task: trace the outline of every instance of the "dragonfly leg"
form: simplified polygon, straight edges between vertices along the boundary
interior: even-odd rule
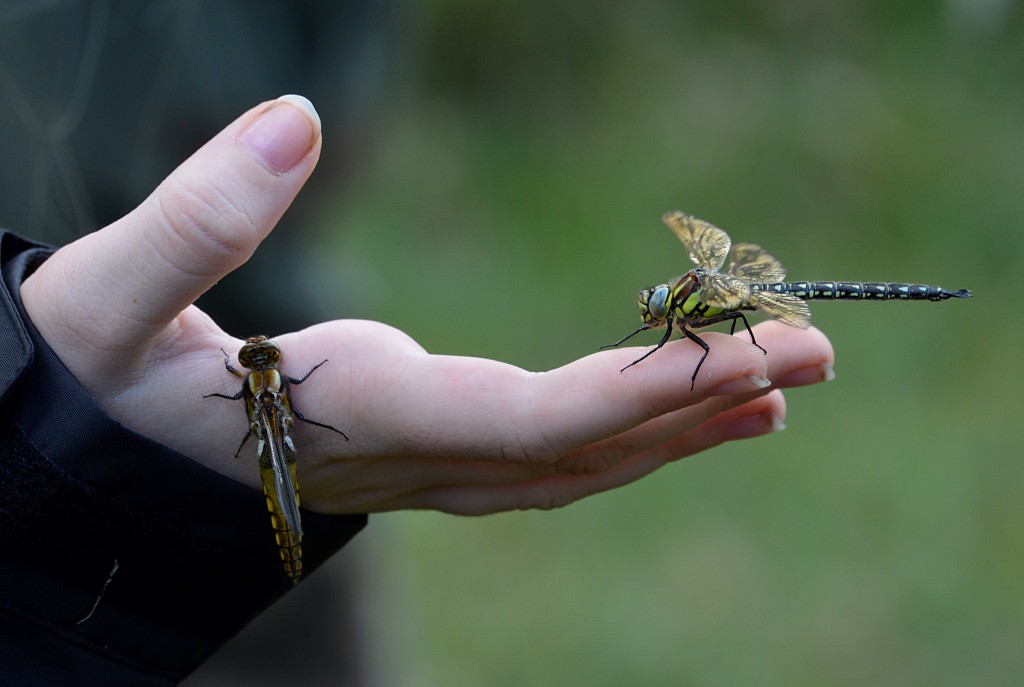
[[[639,328],[616,342],[611,344],[602,345],[599,349],[600,350],[616,347],[620,345],[637,334],[641,332],[645,331],[650,328],[646,325]]]
[[[672,321],[668,320],[665,334],[656,346],[639,358],[620,370],[620,373],[642,361],[664,346],[668,341],[672,333],[673,325]],[[643,328],[634,333],[634,334],[645,329]],[[621,341],[617,343],[623,343]]]
[[[232,396],[227,395],[218,393],[206,394],[203,395],[203,398],[219,397],[230,400],[238,400],[243,397],[244,390],[239,392]]]
[[[330,425],[309,419],[302,415],[300,411],[292,403],[291,408],[292,412],[296,418],[306,423],[330,430],[335,432],[342,436],[347,441],[349,439],[345,433]]]
[[[743,313],[739,311],[728,311],[710,318],[704,318],[699,322],[699,326],[703,327],[722,322],[727,320],[731,321],[731,326],[730,335],[734,334],[737,320],[742,321],[751,339],[751,343],[758,348],[766,355],[767,351],[757,343],[748,321]]]
[[[751,343],[762,351],[767,356],[767,351],[757,343],[750,326],[745,316],[742,312],[737,311],[733,313],[732,322],[732,329],[735,330],[735,325],[737,320],[741,320],[746,328],[751,339]]]
[[[299,379],[288,377],[288,382],[295,384],[300,384],[310,377],[314,371],[315,371],[329,360],[325,360],[318,364],[312,367],[303,377]]]
[[[241,451],[244,446],[249,438],[253,433],[251,428],[245,435],[240,443],[235,455],[236,460],[239,456]]]
[[[306,418],[292,403],[291,410],[296,418],[308,424],[310,424],[336,432],[347,440],[349,439],[346,434],[333,426]],[[315,371],[328,361],[325,359],[310,369],[304,376],[299,379],[288,377],[288,381],[293,384],[300,384],[307,380]]]
[[[695,384],[695,380],[700,368],[709,354],[710,348],[708,344],[703,340],[685,327],[681,327],[684,336],[699,345],[704,351],[693,372],[691,379],[691,390],[693,390]]]
[[[230,363],[230,357],[228,353],[222,348],[220,349],[224,356],[224,361],[225,367],[229,372],[238,377],[244,377],[244,374],[232,367]]]

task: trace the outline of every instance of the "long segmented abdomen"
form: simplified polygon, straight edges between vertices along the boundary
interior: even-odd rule
[[[804,300],[828,300],[839,299],[862,300],[922,300],[939,301],[951,298],[965,298],[971,296],[971,291],[963,289],[954,292],[937,286],[907,283],[808,281],[751,284],[751,290],[788,294]]]
[[[264,408],[260,416],[261,423],[258,462],[263,489],[284,571],[293,583],[297,583],[302,573],[302,557],[301,542],[303,534],[299,509],[300,501],[294,445],[287,431],[290,420],[286,421],[283,415],[285,397],[279,397],[276,403]]]
[[[297,582],[302,573],[302,551],[301,546],[302,534],[301,529],[297,531],[289,525],[285,516],[283,507],[278,498],[273,470],[264,470],[261,466],[261,474],[263,485],[263,489],[277,546],[284,571],[293,582]],[[297,484],[295,465],[291,464],[288,468],[293,486]],[[294,492],[294,505],[298,507],[300,502],[298,489],[296,485]]]

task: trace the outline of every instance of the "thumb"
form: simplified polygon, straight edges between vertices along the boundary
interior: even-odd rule
[[[22,285],[22,293],[28,313],[52,346],[86,344],[107,351],[132,348],[157,335],[193,301],[226,274],[244,263],[281,217],[311,173],[318,159],[321,145],[320,120],[311,103],[300,96],[285,96],[254,108],[227,127],[180,166],[133,212],[107,227],[62,248]]]

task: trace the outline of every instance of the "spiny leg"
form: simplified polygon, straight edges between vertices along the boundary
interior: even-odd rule
[[[219,397],[229,400],[238,400],[243,397],[245,389],[244,388],[231,396],[219,393],[204,394],[203,398]],[[225,366],[228,371],[237,376],[241,377],[245,376],[230,365],[230,360],[229,355],[222,348],[221,350],[225,357]],[[235,458],[237,459],[243,447],[252,433],[251,427],[243,438],[236,451]]]
[[[762,351],[767,356],[767,351],[757,343],[748,321],[743,313],[739,311],[735,311],[730,319],[732,320],[732,329],[731,334],[734,332],[737,319],[741,320],[746,328],[751,339],[751,343]]]
[[[222,348],[220,349],[224,356],[224,361],[225,367],[229,372],[238,377],[244,377],[245,375],[231,366],[230,363],[230,357],[228,353]]]
[[[647,330],[651,327],[644,325],[639,328],[633,332],[627,335],[618,341],[614,343],[600,346],[599,350],[602,350],[610,348],[619,346],[620,345],[637,334]]]
[[[242,449],[249,438],[253,433],[251,429],[250,429],[243,438],[234,456],[236,460],[239,456]]]
[[[330,425],[306,418],[292,403],[291,408],[296,418],[306,423],[330,430],[336,432],[347,440],[349,439],[345,433]],[[304,376],[299,379],[288,377],[289,382],[297,385],[302,383],[308,379],[315,371],[329,360],[325,360],[312,367]]]
[[[220,349],[224,356],[224,363],[226,370],[237,377],[244,378],[244,374],[234,368],[230,364],[230,355],[222,348]],[[244,388],[234,395],[230,396],[218,393],[206,394],[202,398],[218,397],[230,400],[237,400],[243,397],[244,392]]]
[[[238,400],[242,397],[244,393],[244,389],[234,395],[230,396],[223,394],[218,393],[204,394],[203,397],[204,398],[218,397],[230,400]]]
[[[652,349],[636,360],[626,366],[620,370],[620,373],[642,361],[664,346],[668,341],[672,333],[673,323],[670,319],[666,324],[666,331],[659,343]],[[638,332],[643,330],[642,327]]]
[[[303,377],[299,379],[288,377],[288,382],[295,384],[300,384],[310,377],[310,375],[329,360],[325,360],[318,364],[312,367]]]
[[[739,311],[728,311],[710,318],[705,318],[700,321],[698,326],[702,328],[708,326],[729,320],[732,324],[730,334],[734,334],[736,321],[741,320],[746,328],[751,339],[751,343],[758,348],[766,355],[767,351],[757,343],[750,326],[744,314]]]
[[[295,407],[294,402],[291,406],[291,410],[296,418],[306,423],[330,430],[335,432],[342,436],[347,441],[349,439],[345,433],[332,426],[313,420],[309,419],[302,415],[300,411]]]
[[[767,351],[757,343],[749,323],[744,314],[740,311],[727,311],[710,318],[706,318],[701,321],[699,326],[703,327],[722,322],[727,320],[731,321],[731,327],[730,336],[734,333],[737,320],[741,320],[746,328],[751,339],[751,343],[758,348],[767,356]],[[691,390],[694,388],[695,380],[699,370],[709,353],[709,347],[702,339],[685,327],[682,327],[683,334],[691,340],[699,344],[705,350],[694,371],[691,381]]]
[[[699,370],[708,356],[710,351],[709,345],[703,340],[684,326],[681,328],[684,335],[687,338],[701,346],[704,352],[697,364],[691,378],[691,392],[693,389],[695,384],[695,380]]]

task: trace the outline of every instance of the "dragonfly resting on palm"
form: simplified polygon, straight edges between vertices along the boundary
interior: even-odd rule
[[[237,354],[239,363],[250,371],[244,374],[231,366],[230,357],[223,349],[225,367],[231,374],[244,379],[242,390],[231,396],[219,393],[207,394],[203,398],[218,397],[232,400],[245,399],[249,427],[235,455],[237,457],[250,436],[256,436],[258,466],[276,540],[285,573],[296,584],[302,573],[302,529],[294,443],[290,435],[294,417],[304,422],[336,432],[348,441],[347,436],[335,427],[306,418],[292,405],[288,391],[289,383],[299,385],[327,361],[317,364],[299,379],[283,375],[279,369],[281,350],[278,344],[264,336],[248,338]]]
[[[734,334],[737,320],[745,326],[754,345],[766,352],[756,341],[743,311],[760,311],[768,317],[794,327],[805,328],[810,324],[811,314],[805,300],[940,300],[971,297],[970,290],[951,291],[937,286],[906,283],[814,281],[784,282],[785,270],[780,262],[758,245],[749,243],[733,244],[725,232],[709,223],[682,212],[669,212],[663,216],[663,221],[685,245],[694,268],[667,283],[640,290],[637,301],[643,325],[617,342],[601,348],[616,347],[640,332],[665,326],[666,331],[656,347],[625,367],[623,371],[647,358],[667,343],[675,326],[687,338],[702,347],[703,353],[691,376],[691,390],[699,371],[710,351],[709,345],[691,330],[729,321]],[[732,246],[732,259],[725,264]]]

